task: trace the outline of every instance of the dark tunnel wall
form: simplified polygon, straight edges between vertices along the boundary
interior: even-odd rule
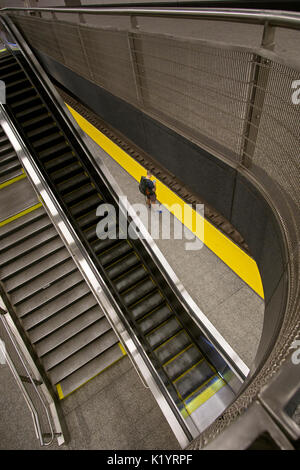
[[[45,69],[54,79],[94,112],[156,159],[183,182],[228,219],[245,238],[247,242],[260,271],[264,288],[266,308],[264,322],[264,332],[261,341],[261,350],[265,355],[265,344],[278,330],[285,305],[285,297],[287,290],[287,282],[285,252],[279,225],[269,205],[252,183],[240,172],[206,151],[124,101],[85,79],[41,52],[35,51]]]

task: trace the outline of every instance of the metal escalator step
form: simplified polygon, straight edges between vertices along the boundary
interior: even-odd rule
[[[124,293],[122,294],[122,298],[126,306],[130,306],[137,303],[138,301],[148,295],[155,290],[157,290],[157,285],[153,282],[151,278],[150,279],[149,277],[144,280],[143,280],[138,284],[134,286]]]
[[[83,171],[81,166],[78,161],[75,161],[75,162],[71,164],[52,173],[51,174],[51,180],[56,184],[60,183],[67,180],[71,178],[77,174],[82,172]]]
[[[187,398],[191,394],[198,388],[202,386],[206,381],[212,377],[215,373],[204,359],[203,361],[198,364],[192,368],[182,376],[173,382],[178,392],[183,399]]]
[[[56,384],[72,374],[80,368],[98,356],[107,349],[114,345],[118,340],[115,334],[111,328],[104,334],[78,351],[78,352],[67,358],[64,362],[59,364],[48,372],[49,377],[53,384]]]
[[[148,342],[151,348],[155,348],[165,341],[169,338],[173,336],[182,329],[182,326],[180,325],[175,317],[173,317],[170,319],[164,324],[146,336]]]
[[[8,180],[16,177],[17,176],[22,174],[22,167],[18,159],[15,159],[15,160],[11,162],[4,166],[0,167],[0,184],[1,184]]]
[[[10,153],[12,149],[13,150],[12,146],[10,142],[11,141],[9,141],[2,143],[2,145],[0,147],[0,155],[4,155],[8,153],[9,151]]]
[[[173,315],[173,314],[168,305],[162,305],[162,306],[153,312],[152,312],[147,316],[141,320],[139,322],[139,328],[142,333],[142,334],[146,334],[150,332],[152,330],[156,328],[161,324],[165,322],[168,318]]]
[[[0,79],[6,83],[10,83],[15,80],[17,76],[18,79],[24,78],[26,77],[24,72],[21,69],[7,72],[1,73],[1,67],[0,69]]]
[[[34,106],[26,108],[27,109],[17,112],[15,115],[18,120],[22,121],[26,120],[39,116],[44,113],[46,108],[40,102]]]
[[[89,342],[96,338],[98,335],[97,331],[98,323],[104,316],[98,304],[81,314],[76,316],[73,320],[65,324],[59,329],[52,333],[35,345],[36,353],[41,357],[47,355],[44,364],[48,368],[53,367],[49,364],[54,363],[56,364],[60,362],[66,357],[72,354],[74,348],[78,349]],[[86,331],[93,325],[93,330]],[[78,335],[85,330],[85,335]],[[76,310],[77,305],[75,304],[73,308]],[[108,322],[105,319],[105,326]]]
[[[74,217],[79,217],[86,213],[91,211],[92,209],[96,209],[99,205],[101,201],[101,200],[99,196],[95,191],[95,194],[90,195],[89,197],[78,203],[70,208],[70,211]]]
[[[22,126],[24,130],[24,131],[27,135],[32,131],[30,130],[35,131],[39,129],[39,125],[44,122],[44,120],[48,119],[52,119],[52,118],[47,109],[48,108],[43,108],[41,109],[42,113],[40,113],[36,116],[30,117],[22,122]]]
[[[58,236],[57,232],[52,225],[45,230],[24,240],[20,240],[18,244],[10,248],[8,248],[0,254],[0,264],[2,267],[9,263],[10,263],[19,258],[24,256],[33,250]]]
[[[61,240],[59,236],[50,241],[38,247],[27,254],[10,263],[5,266],[0,268],[0,278],[4,281],[8,278],[16,274],[30,266],[40,261],[44,258],[48,256],[52,253],[58,250],[63,246],[63,242]]]
[[[41,274],[20,287],[19,289],[15,289],[13,293],[10,294],[12,302],[16,306],[27,298],[41,291],[45,292],[45,288],[50,286],[53,283],[64,277],[72,272],[77,269],[72,259],[68,259],[63,263],[62,263],[57,266],[53,266],[45,273]]]
[[[53,302],[56,298],[60,296],[62,292],[68,292],[71,288],[83,281],[81,274],[78,270],[75,270],[61,280],[52,284],[41,291],[39,291],[32,296],[27,299],[27,298],[17,305],[17,313],[19,317],[23,317],[28,314],[32,313],[36,310],[43,308],[47,304],[52,301]]]
[[[187,334],[184,330],[180,331],[180,332],[158,347],[154,352],[161,364],[164,364],[181,351],[191,344],[191,340]]]
[[[0,228],[0,240],[2,240],[6,237],[10,237],[16,232],[22,230],[25,226],[29,226],[30,225],[37,220],[45,216],[45,210],[42,208],[44,207],[40,207],[36,209],[9,223],[1,227]]]
[[[64,397],[68,395],[94,377],[106,369],[124,356],[120,348],[118,343],[116,343],[104,351],[74,372],[69,376],[62,380],[59,385],[62,391]]]
[[[27,95],[32,93],[36,94],[36,92],[33,86],[32,85],[28,85],[23,88],[16,91],[11,91],[7,93],[6,94],[6,98],[9,98],[9,100],[12,100],[18,97],[27,96]]]
[[[28,315],[22,319],[22,325],[27,331],[48,319],[53,315],[60,313],[66,308],[74,304],[78,299],[82,297],[89,292],[89,288],[86,283],[84,281],[80,282],[72,288],[67,290],[66,292],[61,293],[54,299],[38,309]]]
[[[2,167],[13,161],[17,161],[16,160],[19,162],[18,158],[14,150],[12,148],[11,151],[7,151],[9,152],[1,156],[0,157],[0,172]],[[20,163],[19,164],[21,167]]]
[[[90,182],[90,180],[88,176],[84,173],[81,173],[70,179],[64,182],[58,184],[57,187],[58,191],[63,195],[67,194],[81,186]]]
[[[121,293],[126,290],[132,287],[132,286],[140,281],[145,278],[148,274],[148,273],[144,266],[141,264],[136,267],[125,274],[124,274],[119,278],[114,283],[117,290]]]
[[[76,161],[76,157],[70,152],[68,153],[66,153],[63,155],[48,161],[44,162],[44,165],[47,171],[52,172],[53,172]]]
[[[36,93],[35,96],[30,96],[21,100],[10,100],[10,105],[13,110],[16,114],[21,111],[28,107],[31,108],[41,104],[41,99]]]
[[[48,336],[54,333],[65,325],[79,316],[90,309],[98,305],[94,297],[91,293],[88,293],[81,297],[69,306],[68,306],[62,311],[60,311],[44,322],[35,327],[28,332],[29,337],[32,343],[37,343],[44,339],[43,338],[47,339]]]
[[[32,237],[33,234],[37,235],[41,232],[51,227],[51,223],[49,219],[45,216],[34,221],[20,228],[20,229],[11,234],[7,237],[1,240],[0,253],[5,250],[18,244],[23,241],[27,240],[27,239]]]
[[[132,251],[132,246],[125,240],[120,242],[120,243],[104,252],[103,254],[98,255],[98,257],[102,265],[109,265],[111,264],[119,258],[120,258],[125,255],[131,251]]]
[[[43,259],[29,267],[25,269],[19,273],[5,281],[5,287],[7,292],[11,293],[15,290],[26,284],[37,277],[63,263],[70,258],[70,254],[64,246],[61,246],[61,248],[53,253],[50,254]]]
[[[66,153],[70,153],[71,149],[66,141],[61,139],[61,141],[55,145],[43,150],[39,152],[39,157],[43,162],[48,161]]]
[[[138,264],[140,264],[140,260],[138,256],[138,255],[134,252],[121,258],[119,261],[108,268],[106,268],[106,272],[109,278],[113,280],[114,279],[120,276]]]
[[[119,243],[119,240],[116,238],[109,238],[109,236],[106,237],[108,238],[102,239],[97,239],[93,242],[91,242],[91,243],[93,250],[96,254],[98,254],[106,250]],[[113,237],[115,233],[113,230],[112,233],[111,231]],[[97,238],[97,233],[96,236]]]
[[[96,191],[94,187],[90,184],[86,184],[73,192],[64,197],[64,201],[67,205],[71,207],[84,199],[85,199],[96,193]]]
[[[165,371],[172,381],[176,379],[193,366],[200,361],[203,357],[197,347],[192,344],[183,351],[174,357],[168,363],[163,366]]]
[[[41,152],[46,149],[48,149],[62,142],[66,142],[64,136],[60,135],[56,126],[44,126],[40,128],[41,134],[43,129],[45,135],[34,136],[36,137],[34,138],[30,138],[32,145],[37,152]],[[45,127],[47,129],[47,133],[45,129]],[[29,136],[29,133],[26,135]]]
[[[26,131],[27,138],[28,136],[32,142],[36,142],[35,141],[45,137],[54,133],[57,129],[56,123],[55,122],[52,117],[46,115],[45,118],[41,119],[39,123],[39,126],[37,126],[31,130]]]
[[[88,213],[89,214],[84,215],[77,219],[77,222],[81,230],[84,230],[92,226],[97,224],[99,220],[99,218],[96,214],[96,209]]]
[[[7,93],[21,89],[23,90],[27,85],[28,87],[28,80],[26,76],[21,76],[23,77],[19,77],[15,80],[10,82],[11,83],[6,83],[6,93]]]
[[[164,302],[164,298],[163,297],[160,293],[159,291],[154,291],[156,292],[152,293],[132,307],[130,310],[135,320],[138,320],[147,314],[151,311],[155,309],[159,306]]]

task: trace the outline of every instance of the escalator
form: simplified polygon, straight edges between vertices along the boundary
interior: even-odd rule
[[[145,251],[140,240],[133,238],[122,238],[122,229],[116,217],[109,229],[119,235],[115,238],[100,239],[97,230],[97,225],[101,219],[96,213],[97,208],[102,205],[112,204],[118,213],[118,208],[104,177],[94,167],[91,161],[76,145],[76,141],[57,113],[47,94],[21,54],[13,54],[6,52],[0,56],[0,79],[5,81],[7,89],[6,110],[47,183],[63,209],[76,233],[97,267],[109,290],[122,311],[164,385],[184,416],[188,415],[205,401],[211,395],[227,385],[223,374],[228,368],[220,356],[214,364],[211,353],[212,345],[205,340],[204,336],[175,296],[172,289],[161,275],[157,266]],[[50,362],[45,365],[53,383],[60,381],[51,372]],[[90,309],[84,304],[81,317],[89,316]],[[38,323],[41,330],[45,329],[45,324],[43,319]],[[70,359],[76,361],[75,352],[70,351]],[[53,358],[57,357],[57,352],[54,347]],[[22,301],[21,297],[17,297],[17,303]],[[37,353],[41,355],[41,350],[37,347]],[[34,321],[34,316],[26,316]],[[33,281],[29,288],[34,288]],[[35,342],[35,335],[31,340]]]

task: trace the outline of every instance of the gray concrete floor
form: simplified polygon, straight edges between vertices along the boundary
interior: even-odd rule
[[[128,357],[124,357],[118,362],[86,384],[61,402],[63,412],[70,437],[68,442],[59,447],[55,444],[42,449],[49,450],[130,450],[176,450],[181,448],[150,391],[144,388]],[[35,435],[30,413],[13,378],[7,365],[0,365],[0,450],[37,450],[41,448]]]

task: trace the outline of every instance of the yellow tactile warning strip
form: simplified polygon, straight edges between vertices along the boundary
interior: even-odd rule
[[[64,395],[61,384],[60,383],[56,384],[56,387],[59,399],[61,400],[69,396],[77,390],[79,389],[89,382],[102,373],[121,360],[126,354],[126,352],[124,348],[121,344],[122,343],[118,343],[122,353],[122,356],[119,357],[114,361],[106,367],[90,378],[86,381],[84,382],[78,387],[70,392],[66,395]]]
[[[3,188],[8,186],[23,179],[27,177],[27,176],[24,171],[25,170],[22,170],[22,174],[18,175],[18,176],[8,180],[1,184],[0,185],[0,191]]]
[[[42,206],[42,203],[38,203],[26,209],[4,220],[0,222],[0,227],[5,225],[25,215]]]
[[[186,227],[194,232],[198,238],[228,266],[261,297],[264,298],[264,293],[260,274],[255,260],[248,255],[233,242],[199,214],[189,206],[185,206],[185,220],[179,219]],[[141,177],[146,175],[146,169],[142,166],[123,150],[110,140],[77,112],[67,105],[68,108],[82,130],[98,144],[104,151],[127,171],[135,180],[139,182]],[[161,181],[157,180],[156,186],[159,201],[169,207],[176,204],[184,207],[184,201],[165,185]],[[201,229],[197,231],[193,230],[195,226]],[[197,218],[203,223],[197,223]]]

